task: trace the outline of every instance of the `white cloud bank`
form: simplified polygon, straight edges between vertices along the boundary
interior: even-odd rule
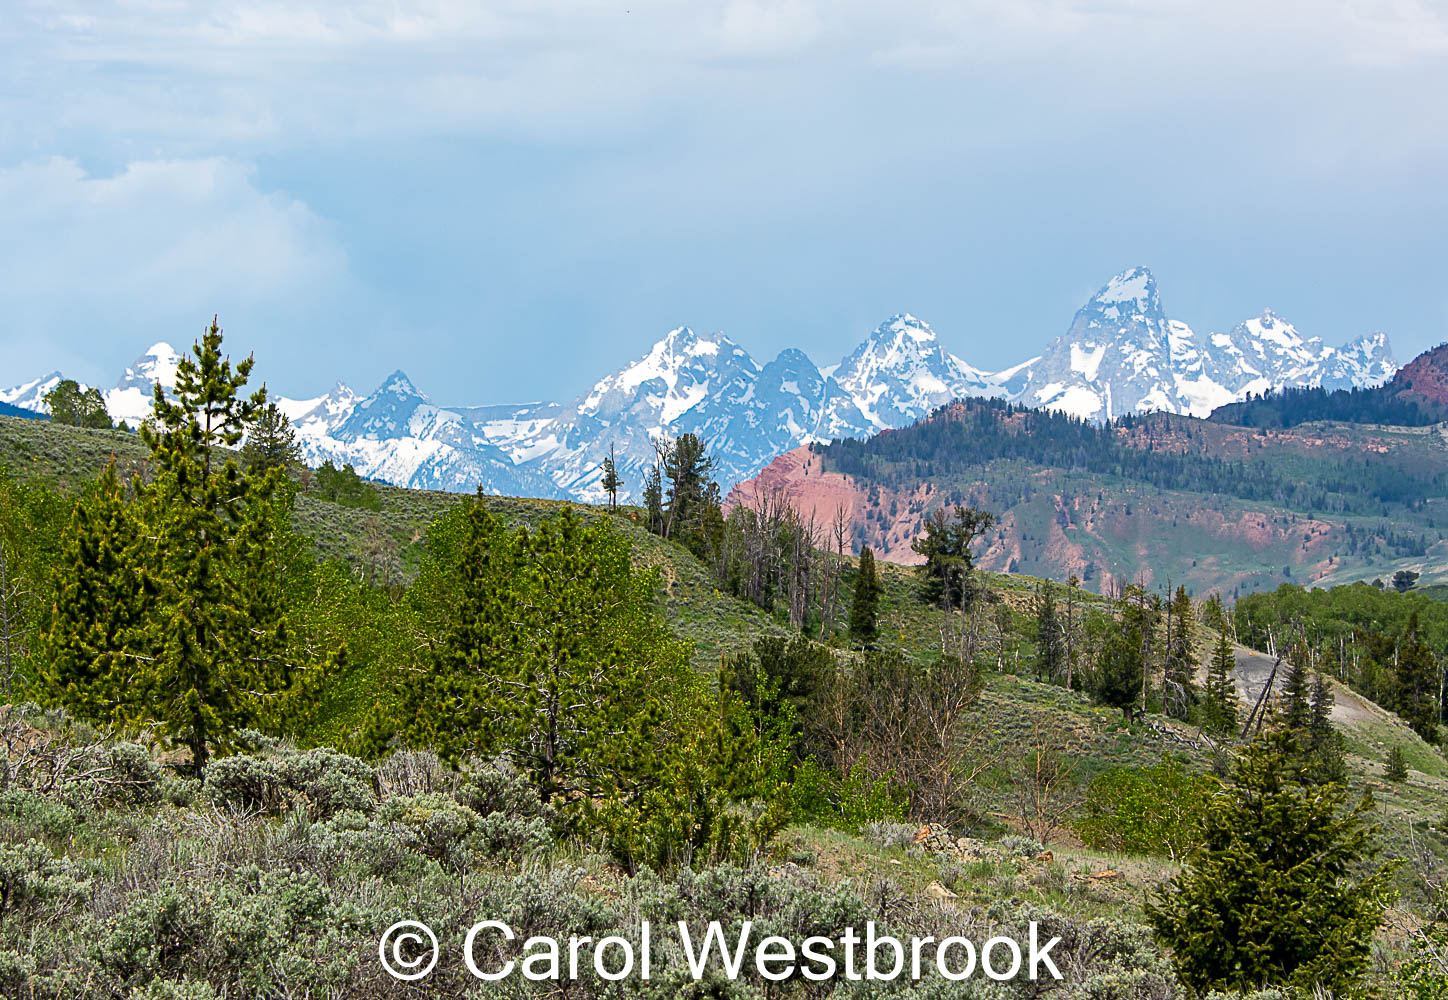
[[[183,340],[215,312],[262,315],[298,298],[332,299],[348,281],[347,259],[322,220],[302,202],[281,193],[259,191],[250,167],[223,158],[137,161],[112,176],[95,176],[71,159],[53,158],[0,170],[0,217],[5,220],[6,238],[0,242],[0,353],[5,358],[0,382],[57,362],[52,331],[93,328],[114,342],[113,330],[155,331],[152,339]],[[111,379],[116,357],[81,358],[75,373]]]
[[[249,143],[275,146],[376,135],[418,135],[491,129],[556,138],[596,137],[624,127],[648,128],[653,115],[725,92],[745,102],[778,97],[776,71],[841,83],[870,70],[920,70],[988,83],[995,72],[1031,81],[1043,92],[1064,88],[1124,101],[1200,97],[1270,85],[1275,75],[1332,81],[1342,72],[1406,73],[1437,65],[1448,48],[1448,8],[1431,0],[1339,0],[1310,4],[1253,0],[975,0],[969,3],[776,0],[335,0],[112,3],[93,0],[53,0],[16,11],[0,40],[0,113],[0,144],[52,150],[68,135],[109,136],[123,159],[227,147],[245,159]]]

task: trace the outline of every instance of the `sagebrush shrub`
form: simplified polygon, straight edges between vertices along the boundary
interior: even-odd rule
[[[67,804],[25,788],[11,788],[0,793],[0,826],[7,827],[13,832],[11,839],[16,840],[30,839],[38,836],[47,839],[59,839],[68,836],[75,828],[77,821],[76,812]]]
[[[456,781],[456,774],[445,767],[437,754],[429,751],[398,750],[380,761],[376,767],[375,774],[378,791],[382,796],[397,795],[412,796],[428,792],[449,790]]]
[[[457,801],[483,816],[494,812],[522,818],[538,816],[551,820],[555,814],[553,808],[542,801],[537,790],[520,771],[504,763],[482,763],[474,761],[460,774],[454,797]]]
[[[861,826],[860,833],[867,842],[882,849],[888,849],[894,847],[907,847],[912,844],[919,828],[915,825],[884,820],[867,822]]]
[[[108,747],[109,766],[107,772],[93,783],[105,800],[140,805],[155,802],[159,797],[163,779],[161,768],[153,761],[147,748],[132,742],[121,742]]]
[[[30,840],[20,844],[0,844],[0,925],[22,922],[43,904],[54,904],[66,900],[83,900],[88,893],[90,887],[83,871],[68,861],[55,858],[49,849],[37,841]]]
[[[476,836],[481,819],[477,813],[448,796],[433,793],[412,797],[396,797],[388,800],[378,809],[377,818],[381,825],[390,827],[401,836],[403,845],[437,862],[448,872],[459,873],[469,870],[474,855],[481,852],[481,844]]]
[[[204,791],[211,800],[217,804],[245,810],[269,813],[279,812],[288,801],[289,796],[278,765],[272,760],[243,755],[214,759],[207,767],[204,779]]]
[[[343,810],[369,812],[377,805],[374,770],[363,761],[327,748],[319,748],[296,755],[282,758],[278,763],[279,776],[284,785],[304,798],[311,806],[315,814],[325,818]]]
[[[188,979],[175,980],[165,980],[155,981],[145,986],[134,989],[126,1000],[218,1000],[219,994],[208,982]]]
[[[1018,856],[1033,857],[1043,852],[1045,848],[1041,841],[1031,837],[1017,834],[1009,834],[1002,837],[996,844],[1005,856]]]

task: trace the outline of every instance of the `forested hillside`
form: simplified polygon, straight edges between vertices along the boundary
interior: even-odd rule
[[[997,512],[997,525],[981,540],[980,563],[989,569],[1063,578],[1074,573],[1096,592],[1143,581],[1152,586],[1182,583],[1199,596],[1215,591],[1231,596],[1275,587],[1282,582],[1371,579],[1410,564],[1433,579],[1448,522],[1448,446],[1436,427],[1313,425],[1287,430],[1246,428],[1169,415],[1128,418],[1100,427],[1060,414],[1018,408],[993,400],[966,400],[944,408],[919,424],[862,441],[844,441],[788,454],[731,495],[731,502],[775,492],[824,521],[843,509],[856,545],[869,544],[891,561],[914,561],[910,545],[929,509],[960,502]]]
[[[1448,768],[1440,751],[1442,699],[1422,682],[1443,654],[1440,615],[1412,596],[1364,611],[1283,601],[1274,608],[1134,583],[1103,599],[1074,579],[994,574],[977,564],[998,531],[991,505],[932,505],[913,538],[918,567],[891,565],[851,543],[846,522],[816,521],[778,495],[723,507],[706,447],[690,434],[661,445],[640,508],[417,493],[378,487],[345,468],[300,466],[286,422],[251,385],[251,361],[232,367],[213,328],[139,433],[0,418],[0,822],[0,995],[22,998],[459,997],[480,995],[461,962],[442,964],[420,988],[400,984],[378,966],[378,935],[399,919],[428,922],[456,957],[471,921],[497,915],[529,934],[638,937],[639,921],[722,921],[728,931],[836,937],[870,919],[899,935],[1024,935],[1031,920],[1060,938],[1061,996],[1161,999],[1272,989],[1423,996],[1448,988],[1448,972],[1432,960],[1446,933],[1433,875],[1448,849],[1439,827]],[[676,953],[662,955],[656,980],[619,986],[585,967],[568,996],[854,997],[873,994],[840,977],[713,976],[694,984]],[[1038,447],[1080,454],[1083,481],[1098,462],[1181,448],[1176,476],[1218,475],[1172,423],[1119,427],[1116,445],[1071,422]],[[1364,619],[1379,622],[1381,638],[1355,638],[1376,670],[1329,670],[1321,657]],[[976,996],[932,967],[891,997]],[[1266,698],[1247,642],[1293,648]],[[1342,502],[1366,503],[1367,487],[1349,470]],[[1041,985],[1021,978],[991,989],[1035,997]],[[888,460],[953,462],[946,447]],[[1223,898],[1232,920],[1201,923]],[[536,984],[516,995],[558,995],[557,984]]]
[[[1448,418],[1448,345],[1442,345],[1416,358],[1380,387],[1328,390],[1321,388],[1286,388],[1225,405],[1213,411],[1209,419],[1214,422],[1250,427],[1287,428],[1310,422],[1329,421],[1357,424],[1416,426],[1440,423]]]

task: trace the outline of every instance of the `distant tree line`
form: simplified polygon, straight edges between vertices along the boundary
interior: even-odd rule
[[[1064,413],[1024,407],[996,399],[970,399],[957,402],[915,425],[863,440],[843,440],[815,447],[828,469],[874,483],[896,486],[921,480],[978,477],[986,463],[1017,463],[1147,484],[1157,489],[1216,494],[1304,510],[1380,514],[1384,504],[1412,504],[1448,491],[1448,478],[1442,473],[1395,466],[1387,475],[1380,462],[1293,462],[1290,467],[1269,459],[1230,460],[1183,448],[1169,430],[1191,435],[1190,425],[1162,415],[1129,416],[1098,425]],[[1162,447],[1156,445],[1157,428],[1162,430]],[[1131,432],[1132,444],[1123,440],[1123,432]]]
[[[1389,382],[1387,386],[1330,390],[1320,387],[1286,388],[1249,396],[1244,400],[1217,407],[1208,418],[1212,422],[1257,428],[1287,428],[1314,421],[1331,421],[1402,426],[1423,426],[1441,421],[1446,416],[1441,408],[1400,394],[1396,386]]]

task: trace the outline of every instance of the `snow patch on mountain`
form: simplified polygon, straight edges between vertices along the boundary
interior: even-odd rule
[[[0,401],[21,408],[40,413],[48,413],[49,409],[42,398],[55,388],[63,377],[60,372],[56,371],[7,389],[0,389]]]

